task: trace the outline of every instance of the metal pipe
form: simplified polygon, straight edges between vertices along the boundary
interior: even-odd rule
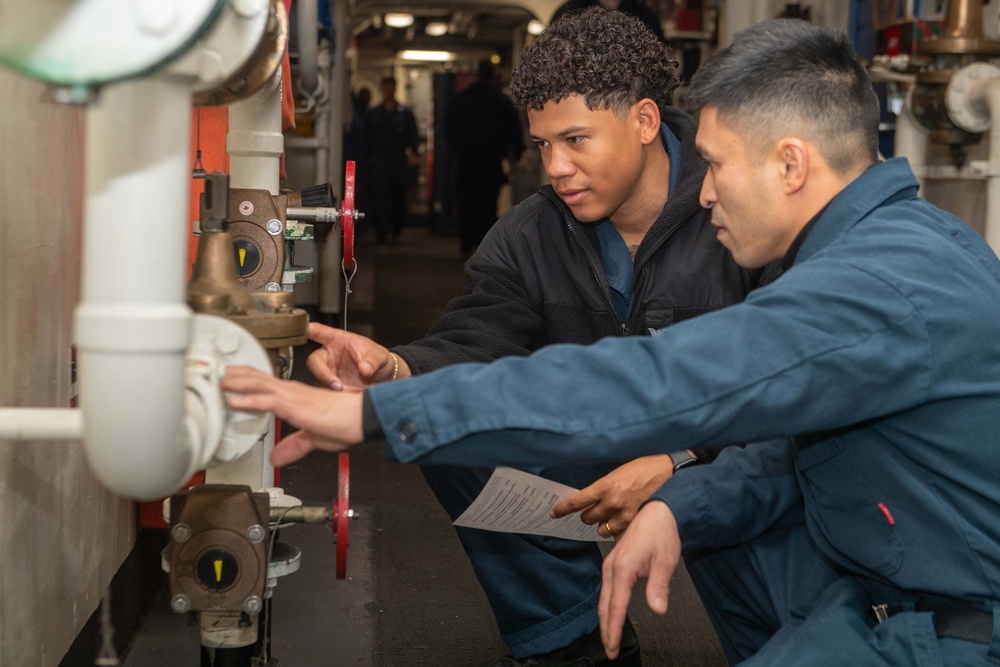
[[[39,441],[52,440],[57,441],[80,440],[83,435],[83,422],[82,411],[76,408],[0,408],[0,440],[30,440]]]
[[[333,520],[334,516],[332,507],[326,506],[296,506],[294,507],[271,507],[270,512],[270,517],[271,521],[314,524],[321,524]]]
[[[296,207],[288,207],[286,210],[286,217],[291,220],[326,223],[335,223],[339,221],[340,210],[335,208],[319,207],[304,208]]]
[[[982,0],[948,0],[946,11],[945,25],[941,35],[945,38],[957,38],[982,37]]]

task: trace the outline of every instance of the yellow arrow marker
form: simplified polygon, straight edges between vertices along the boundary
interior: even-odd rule
[[[222,560],[215,560],[214,565],[216,577],[217,582],[221,582],[223,562]]]
[[[239,259],[240,265],[242,268],[245,264],[246,254],[247,252],[245,248],[240,248],[239,251]]]

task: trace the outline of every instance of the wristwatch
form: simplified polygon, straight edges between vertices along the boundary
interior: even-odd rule
[[[698,458],[692,455],[686,450],[681,450],[668,453],[669,458],[673,461],[673,471],[676,472],[680,469],[689,466],[698,464]]]

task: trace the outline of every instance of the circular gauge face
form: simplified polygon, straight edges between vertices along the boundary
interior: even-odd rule
[[[245,238],[236,238],[233,243],[237,276],[241,277],[248,276],[256,272],[261,262],[261,253],[259,248],[249,240]]]
[[[239,564],[235,557],[227,550],[220,548],[213,548],[205,551],[197,560],[197,576],[202,585],[211,590],[223,590],[229,588],[237,579],[239,572]]]

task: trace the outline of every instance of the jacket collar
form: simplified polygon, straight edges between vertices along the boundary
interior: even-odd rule
[[[794,264],[801,263],[836,241],[875,209],[893,200],[916,198],[919,184],[905,158],[895,158],[874,165],[868,169],[835,196],[819,215],[798,251]]]

